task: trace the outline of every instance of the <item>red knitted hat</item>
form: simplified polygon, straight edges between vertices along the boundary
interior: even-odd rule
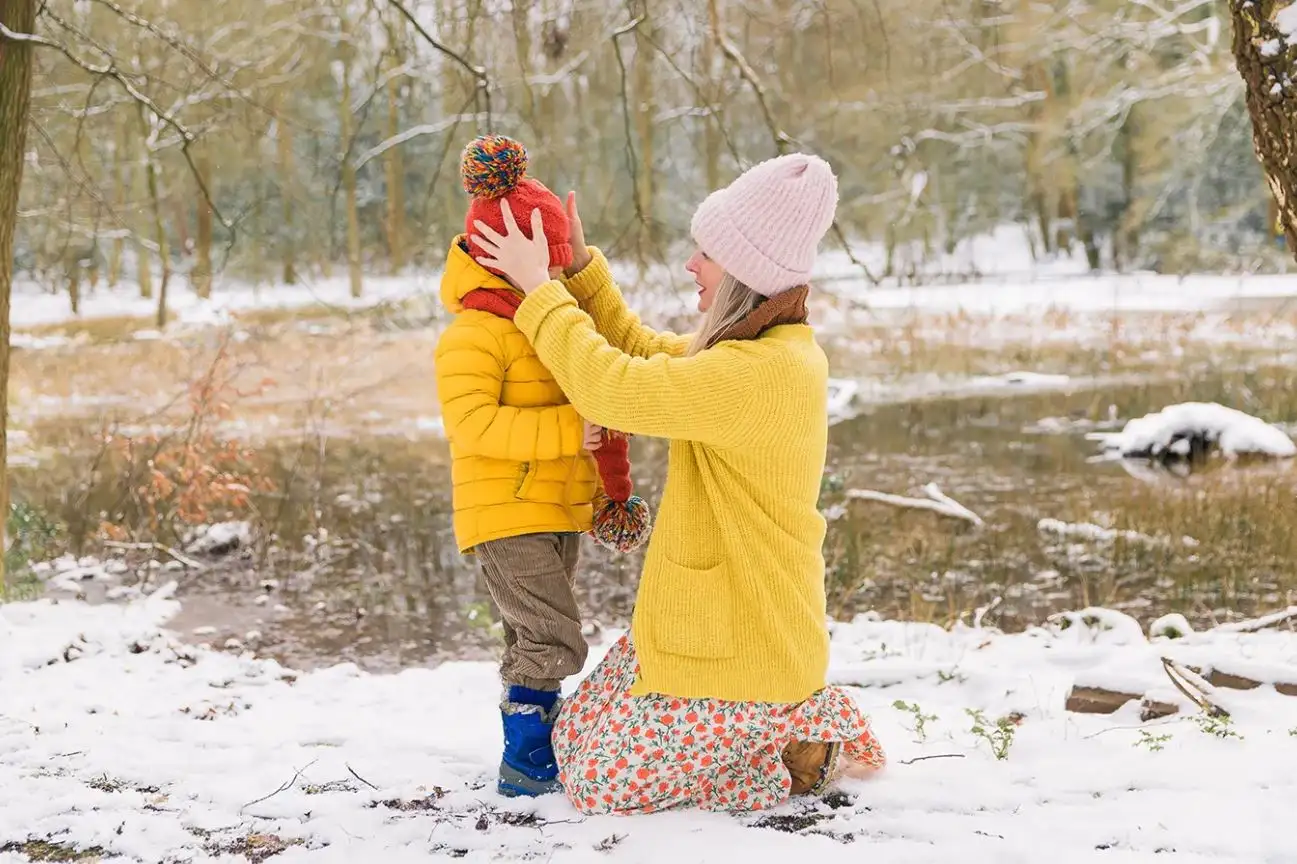
[[[570,228],[565,209],[560,199],[538,180],[526,176],[529,155],[522,144],[506,136],[487,135],[476,138],[465,147],[461,160],[461,172],[464,188],[473,197],[464,224],[469,235],[475,233],[474,222],[480,220],[501,234],[506,233],[500,201],[508,201],[514,217],[524,235],[530,237],[530,221],[532,209],[541,209],[544,231],[549,244],[550,267],[568,267],[574,258],[569,244]],[[489,256],[475,244],[469,242],[469,252],[476,259]]]

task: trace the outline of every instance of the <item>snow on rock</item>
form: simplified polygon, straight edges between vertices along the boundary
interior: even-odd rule
[[[252,527],[248,521],[229,521],[210,525],[198,526],[186,540],[185,551],[192,554],[204,554],[219,555],[226,554],[239,548],[245,548],[252,540]]]
[[[1158,618],[1149,625],[1148,632],[1150,639],[1158,638],[1177,639],[1193,634],[1194,630],[1185,617],[1178,613],[1171,613]]]
[[[1170,406],[1159,412],[1132,420],[1118,433],[1091,433],[1087,438],[1098,442],[1105,451],[1129,458],[1140,458],[1174,456],[1188,457],[1195,439],[1216,445],[1226,456],[1259,455],[1287,458],[1297,455],[1297,447],[1289,436],[1280,429],[1246,413],[1214,403],[1189,402]]]
[[[1156,751],[1142,743],[1136,707],[1107,717],[1064,713],[1065,694],[1081,678],[1166,687],[1160,655],[1203,667],[1245,662],[1281,668],[1297,660],[1297,633],[1200,634],[1150,646],[1133,622],[1107,609],[1073,614],[1108,626],[1103,638],[1078,638],[1077,628],[1008,635],[992,630],[860,618],[833,625],[831,678],[850,685],[888,749],[893,764],[870,781],[846,781],[834,802],[798,801],[773,813],[742,816],[685,811],[638,818],[580,817],[560,795],[528,802],[504,800],[493,792],[499,747],[497,670],[491,663],[455,663],[385,675],[365,674],[349,663],[298,675],[270,661],[180,646],[160,627],[176,606],[163,594],[120,607],[46,601],[0,607],[0,845],[50,838],[122,863],[243,861],[239,845],[282,843],[275,861],[403,864],[433,860],[587,862],[617,860],[678,863],[730,859],[759,864],[802,858],[843,861],[869,857],[900,864],[953,860],[966,864],[1036,860],[1044,848],[1058,861],[1120,860],[1144,862],[1169,849],[1176,861],[1233,864],[1289,860],[1293,843],[1286,815],[1297,795],[1288,730],[1297,726],[1297,700],[1264,687],[1233,697],[1235,739],[1209,735],[1186,714],[1145,728],[1164,738]],[[968,710],[984,712],[988,721],[1019,714],[1002,761],[976,733]],[[920,734],[913,712],[897,701],[931,716]]]
[[[1090,607],[1079,611],[1059,613],[1050,618],[1051,627],[1062,637],[1069,641],[1087,644],[1130,645],[1142,645],[1146,643],[1142,628],[1136,619],[1120,611],[1101,607]]]

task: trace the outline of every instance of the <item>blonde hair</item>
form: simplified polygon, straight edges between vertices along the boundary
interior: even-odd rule
[[[712,346],[723,333],[739,323],[755,309],[765,298],[726,272],[722,278],[711,307],[705,315],[702,325],[686,352],[686,356],[693,356]]]

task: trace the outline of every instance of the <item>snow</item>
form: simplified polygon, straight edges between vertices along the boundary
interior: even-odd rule
[[[1297,297],[1297,281],[1290,276],[1223,275],[1093,274],[1080,251],[1036,261],[1022,226],[1010,225],[961,241],[951,254],[924,252],[920,244],[895,249],[897,271],[917,273],[922,285],[898,285],[894,278],[874,287],[844,251],[826,243],[816,263],[814,282],[828,293],[865,303],[872,310],[917,310],[1005,315],[1061,310],[1108,313],[1137,311],[1196,312],[1219,309],[1240,300]],[[188,324],[224,323],[231,313],[262,309],[288,309],[322,304],[350,311],[413,298],[435,298],[441,274],[435,271],[417,271],[395,277],[366,276],[362,298],[352,299],[345,273],[296,285],[254,285],[227,278],[218,280],[208,301],[198,298],[182,273],[174,276],[168,300],[173,319]],[[630,262],[612,261],[612,268],[632,305],[650,320],[661,315],[691,314],[694,304],[693,291],[672,291],[687,284],[681,264],[642,268]],[[15,330],[75,320],[65,294],[47,294],[30,281],[16,281],[10,321]],[[137,285],[123,283],[117,287],[92,289],[83,299],[80,319],[126,316],[152,319],[156,301],[139,298]],[[888,253],[881,244],[852,242],[852,253],[876,274],[882,272]],[[22,347],[47,347],[67,337],[15,333],[15,343]],[[141,330],[137,338],[156,338],[156,331]]]
[[[207,300],[198,297],[182,277],[168,291],[168,308],[172,320],[187,324],[219,324],[227,321],[231,313],[273,309],[290,309],[322,305],[353,311],[435,293],[440,274],[423,273],[402,277],[366,277],[362,298],[352,298],[346,275],[288,285],[257,286],[228,280],[214,287],[211,298]],[[103,288],[89,292],[82,299],[80,316],[72,316],[67,295],[44,293],[32,282],[15,282],[11,311],[11,324],[16,329],[58,324],[70,321],[114,317],[132,317],[151,319],[156,315],[156,300],[140,298],[137,286],[126,282],[114,289]],[[35,337],[22,337],[15,342],[22,347],[46,347]],[[135,338],[156,338],[156,332],[142,329]]]
[[[1260,55],[1266,58],[1278,56],[1283,51],[1284,45],[1282,41],[1278,39],[1271,39],[1262,42],[1259,48]]]
[[[1148,630],[1150,638],[1164,638],[1173,639],[1182,638],[1193,633],[1193,628],[1182,614],[1176,613],[1171,613],[1160,617],[1151,623]]]
[[[1289,38],[1297,38],[1297,5],[1289,5],[1278,11],[1275,16],[1275,22],[1278,28]]]
[[[186,538],[185,551],[194,554],[209,554],[220,550],[229,551],[236,548],[246,547],[252,538],[252,525],[245,521],[231,521],[199,526],[195,529],[190,537]]]
[[[1199,667],[1250,664],[1282,671],[1297,662],[1297,634],[1275,631],[1242,634],[1207,631],[1150,646],[1133,620],[1107,609],[1084,610],[1053,626],[1014,635],[956,625],[953,629],[864,618],[833,624],[832,678],[865,687],[855,691],[889,749],[894,764],[874,780],[845,782],[846,800],[789,804],[774,816],[801,818],[801,834],[775,830],[760,817],[679,812],[639,818],[580,818],[562,798],[516,803],[497,798],[490,783],[500,744],[494,717],[499,686],[491,663],[458,663],[373,676],[346,664],[299,675],[273,662],[182,645],[160,628],[177,607],[166,590],[132,604],[103,606],[49,600],[0,607],[0,844],[50,838],[86,849],[97,845],[119,862],[218,861],[217,851],[273,835],[290,844],[275,862],[410,862],[455,857],[476,861],[602,862],[614,846],[618,860],[643,862],[837,860],[1004,862],[1037,861],[1043,848],[1058,861],[1148,861],[1159,850],[1187,863],[1288,861],[1292,847],[1286,812],[1297,791],[1290,764],[1297,700],[1267,688],[1228,694],[1234,738],[1213,735],[1169,685],[1159,662],[1163,654]],[[1066,714],[1061,707],[1070,685],[1081,679],[1146,687],[1182,707],[1182,714],[1141,728],[1133,704],[1108,717]],[[1019,714],[1000,737],[1001,761],[989,740],[974,735],[968,710],[983,712],[994,735],[996,718]],[[379,802],[427,797],[426,809],[401,810]],[[4,864],[26,859],[0,852]]]
[[[1244,412],[1214,403],[1189,402],[1170,406],[1161,411],[1131,420],[1120,433],[1095,432],[1086,437],[1098,441],[1105,450],[1127,457],[1156,456],[1166,453],[1184,456],[1189,454],[1189,438],[1196,436],[1215,443],[1226,456],[1255,454],[1283,458],[1297,456],[1297,446],[1284,431]]]
[[[1172,541],[1131,530],[1118,530],[1087,522],[1077,523],[1069,523],[1050,518],[1043,518],[1038,521],[1037,528],[1039,532],[1065,538],[1071,538],[1101,543],[1110,544],[1119,539],[1128,543],[1155,546],[1170,546]],[[1194,538],[1186,536],[1181,538],[1180,544],[1187,547],[1195,547],[1200,543]]]

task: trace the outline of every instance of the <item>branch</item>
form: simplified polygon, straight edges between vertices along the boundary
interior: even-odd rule
[[[388,138],[361,154],[356,161],[355,168],[358,170],[393,147],[403,144],[417,137],[438,134],[454,127],[466,120],[475,119],[474,115],[457,114],[436,124],[423,124],[413,127]]]
[[[697,98],[702,101],[709,117],[716,125],[721,134],[725,144],[736,164],[742,164],[742,159],[738,150],[724,125],[720,120],[720,114],[716,105],[708,98],[701,85],[682,69],[665,47],[650,35],[643,37],[649,45],[655,48],[670,67],[691,87]]]
[[[471,64],[465,57],[443,44],[425,29],[400,0],[389,0],[387,1],[403,15],[421,37],[436,50],[452,60],[472,75],[477,83],[477,89],[484,96],[487,131],[490,131],[492,124],[492,114],[490,90],[491,83],[485,69]]]
[[[923,490],[928,497],[923,499],[899,496],[872,490],[851,489],[845,494],[849,500],[866,500],[906,508],[927,510],[946,517],[964,520],[978,526],[985,525],[984,521],[972,511],[945,495],[935,483],[929,483]]]
[[[720,19],[719,0],[709,0],[709,13],[713,40],[722,53],[734,63],[740,75],[748,84],[757,99],[767,124],[773,136],[778,153],[782,155],[788,151],[788,147],[796,142],[778,126],[770,109],[765,89],[752,68],[737,48],[723,33]]]
[[[769,104],[766,91],[756,73],[735,45],[724,35],[722,25],[718,0],[709,0],[709,15],[713,40],[722,53],[735,65],[740,75],[754,93],[774,142],[778,154],[782,155],[788,152],[790,146],[797,143],[776,122]],[[872,273],[866,264],[856,256],[836,218],[830,227],[852,264],[860,269],[875,287],[881,280]]]
[[[647,16],[641,15],[631,21],[615,29],[612,33],[612,41],[615,55],[619,69],[623,119],[627,164],[634,194],[632,196],[637,218],[641,225],[647,224],[647,217],[643,210],[638,175],[638,160],[635,149],[629,102],[628,77],[627,69],[620,47],[620,38],[633,32],[644,22]]]
[[[219,222],[229,231],[233,231],[233,227],[221,214],[211,196],[189,152],[189,147],[197,139],[187,128],[136,87],[116,66],[112,59],[102,66],[96,66],[77,57],[70,49],[58,42],[33,34],[16,33],[0,22],[0,42],[9,41],[51,48],[62,54],[75,65],[93,75],[111,78],[117,82],[131,98],[150,111],[179,134],[183,142],[181,149],[204,198]]]

